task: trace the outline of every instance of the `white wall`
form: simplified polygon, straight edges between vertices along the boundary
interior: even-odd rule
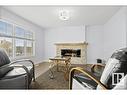
[[[14,23],[23,27],[26,29],[28,29],[34,32],[35,32],[35,56],[30,58],[36,63],[42,62],[44,58],[44,31],[43,33],[44,30],[40,27],[30,22],[15,14],[5,9],[1,8],[0,14],[0,18],[1,18],[12,23]]]
[[[104,23],[104,58],[107,60],[115,50],[126,47],[126,42],[127,34],[126,36],[127,28],[126,30],[127,25],[127,21],[126,17],[127,19],[127,15],[126,8],[124,7],[120,9],[105,25]]]
[[[86,30],[87,30],[86,35],[86,41],[88,42],[87,59],[87,63],[95,63],[97,58],[101,58],[107,61],[107,59],[111,56],[114,51],[119,49],[121,48],[125,48],[127,43],[127,33],[126,35],[127,29],[127,11],[126,7],[123,7],[103,25],[88,26]]]
[[[114,51],[115,50],[121,48],[126,47],[126,43],[127,35],[126,36],[127,28],[126,30],[127,24],[127,15],[126,8],[121,8],[108,22],[103,25],[88,26],[86,31],[85,25],[83,26],[78,26],[62,27],[50,29],[45,30],[34,24],[13,13],[3,9],[0,10],[0,18],[1,18],[14,23],[22,26],[35,32],[36,50],[35,50],[36,52],[35,57],[31,58],[37,63],[43,61],[45,58],[46,60],[50,57],[54,57],[56,54],[56,49],[54,44],[56,43],[63,42],[81,42],[85,41],[88,42],[87,62],[88,63],[96,63],[96,59],[98,58],[102,58],[106,59],[109,58]]]
[[[74,27],[70,26],[72,27],[64,27],[49,29],[45,31],[45,57],[46,61],[49,57],[53,57],[56,56],[56,50],[55,43],[66,42],[64,43],[69,42],[84,42],[85,40],[85,26],[72,26]]]
[[[87,27],[86,31],[87,29],[86,34],[86,41],[88,42],[87,53],[87,63],[92,64],[96,63],[97,61],[95,60],[99,58],[103,59],[103,25],[95,25],[93,26],[87,26]]]

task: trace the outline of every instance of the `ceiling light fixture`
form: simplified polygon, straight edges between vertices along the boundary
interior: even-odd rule
[[[59,13],[59,17],[61,20],[65,20],[64,21],[69,19],[70,18],[69,11],[67,10],[60,10]]]

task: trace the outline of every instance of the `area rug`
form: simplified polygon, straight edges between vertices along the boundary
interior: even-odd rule
[[[51,71],[49,70],[44,73],[37,78],[36,77],[36,82],[33,82],[32,84],[32,88],[30,89],[54,89],[58,90],[59,89],[63,90],[67,89],[65,90],[69,89],[69,81],[65,80],[64,75],[64,73],[62,72],[57,72],[56,67],[55,65],[52,69],[51,67],[52,73],[53,71],[54,78],[52,78],[50,77],[51,73]]]
[[[55,66],[51,68],[52,72],[53,72],[54,78],[52,78],[50,77],[51,73],[51,71],[49,70],[42,74],[38,77],[37,77],[35,82],[32,83],[31,88],[32,89],[39,89],[54,90],[52,89],[57,90],[65,90],[69,89],[69,81],[65,80],[64,75],[64,73],[62,72],[57,72],[57,68],[56,67],[58,66]],[[70,69],[76,67],[81,67],[89,71],[89,70],[91,67],[91,65],[89,64],[71,64],[71,65]],[[62,67],[58,68],[60,69],[64,68]]]

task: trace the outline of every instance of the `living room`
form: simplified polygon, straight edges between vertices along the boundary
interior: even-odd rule
[[[30,85],[25,88],[32,89],[69,89],[70,84],[71,84],[69,79],[70,67],[81,67],[85,65],[85,69],[97,64],[101,65],[105,65],[108,60],[115,51],[126,47],[127,40],[126,30],[127,32],[127,7],[123,6],[83,6],[1,6],[0,9],[0,48],[4,48],[7,53],[11,62],[18,60],[25,59],[30,59],[33,63],[35,71],[36,72],[32,73],[36,75],[33,78],[34,82],[29,82],[32,86]],[[64,62],[68,65],[63,64],[58,70],[64,69],[65,73],[56,72],[58,68],[57,64],[59,64],[58,60]],[[6,85],[0,87],[6,89]],[[100,59],[101,62],[97,62],[97,59]],[[1,79],[0,84],[4,84]],[[63,58],[67,56],[67,60]],[[24,61],[23,65],[26,65]],[[64,74],[66,78],[64,80]],[[17,89],[21,89],[18,86]],[[62,58],[55,58],[60,57]],[[101,67],[96,67],[99,68]]]

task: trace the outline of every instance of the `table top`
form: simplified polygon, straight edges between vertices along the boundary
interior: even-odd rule
[[[49,58],[49,60],[56,60],[65,61],[69,59],[67,58],[66,58],[57,57],[53,58]]]

